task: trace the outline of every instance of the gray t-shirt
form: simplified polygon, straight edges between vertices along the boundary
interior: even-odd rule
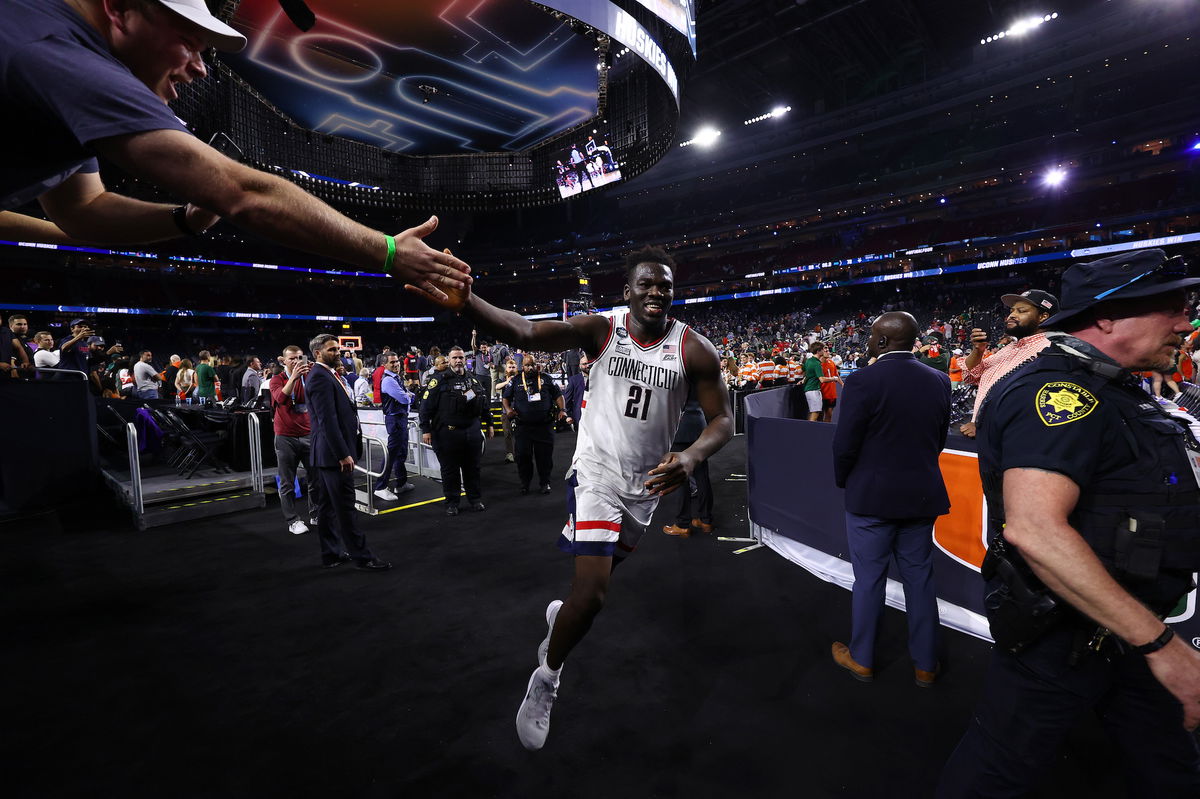
[[[157,390],[157,373],[149,363],[142,361],[138,361],[134,366],[133,371],[135,382],[136,391],[151,390]]]
[[[242,379],[241,396],[242,400],[250,400],[256,398],[259,394],[261,390],[262,380],[260,373],[252,369],[247,369]]]
[[[472,353],[473,359],[473,373],[479,376],[485,376],[490,375],[491,369],[491,354],[480,351],[476,351]]]

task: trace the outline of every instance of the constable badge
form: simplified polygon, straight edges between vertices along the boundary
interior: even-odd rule
[[[1042,386],[1035,396],[1035,405],[1039,417],[1046,426],[1056,426],[1072,422],[1088,416],[1100,402],[1091,392],[1076,384],[1068,382],[1051,382]]]

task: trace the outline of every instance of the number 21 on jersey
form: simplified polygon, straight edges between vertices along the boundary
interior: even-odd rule
[[[638,385],[630,385],[629,398],[625,410],[625,416],[631,418],[643,421],[647,420],[647,414],[649,409],[651,398],[653,392]]]

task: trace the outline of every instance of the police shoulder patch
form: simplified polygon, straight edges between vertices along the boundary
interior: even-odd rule
[[[1043,385],[1035,394],[1035,406],[1038,416],[1046,426],[1058,426],[1082,419],[1090,414],[1098,406],[1099,401],[1093,393],[1075,383],[1067,382],[1051,382]]]
[[[432,389],[437,386],[438,382],[436,378],[431,378],[427,384],[428,389]]]

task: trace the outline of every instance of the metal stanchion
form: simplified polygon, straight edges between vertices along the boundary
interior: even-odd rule
[[[745,398],[750,394],[756,392],[740,392],[731,390],[733,402],[735,429],[735,435],[744,435],[746,426],[745,413]],[[753,537],[718,536],[717,540],[722,542],[741,543],[751,544],[748,546],[735,550],[733,554],[740,554],[760,548],[762,544]],[[727,477],[726,481],[744,482],[748,481],[748,475],[742,474],[732,474]]]
[[[140,464],[140,457],[137,431],[133,422],[126,424],[126,435],[133,504],[133,509],[138,518],[140,524],[144,510]]]
[[[387,444],[379,438],[365,434],[362,435],[364,454],[363,465],[356,463],[353,469],[357,472],[361,472],[367,475],[366,492],[366,501],[365,505],[356,500],[356,508],[370,515],[377,515],[378,511],[374,508],[374,496],[372,484],[372,480],[383,475],[383,470],[377,473],[372,471],[372,443],[378,444],[384,453],[384,470],[388,467],[386,458]]]
[[[257,414],[252,411],[248,414],[248,442],[250,450],[250,460],[252,480],[252,488],[255,493],[265,494],[265,484],[261,445],[261,430]]]

